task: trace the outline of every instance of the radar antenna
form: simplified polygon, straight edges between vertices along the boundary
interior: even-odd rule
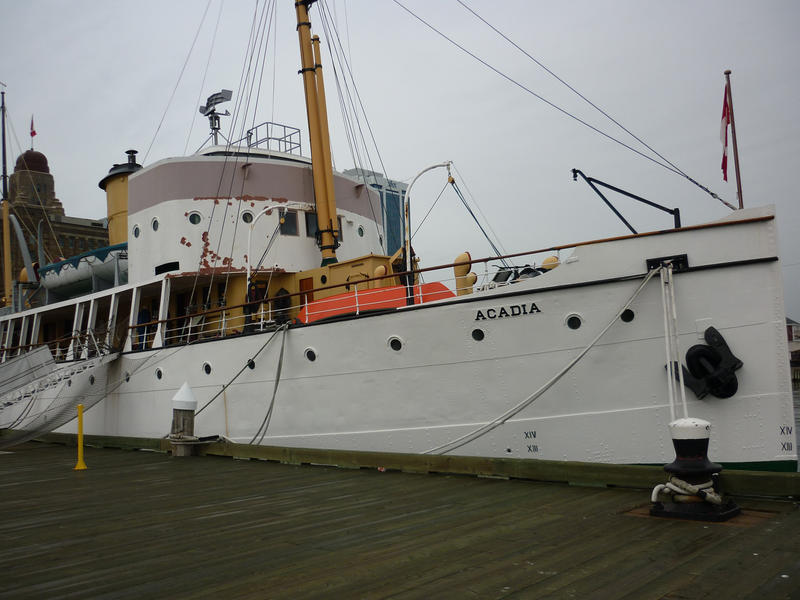
[[[208,97],[206,105],[199,107],[199,112],[204,116],[208,116],[211,130],[211,136],[214,145],[218,145],[218,137],[220,134],[220,116],[229,116],[230,114],[227,110],[223,113],[217,112],[215,108],[217,105],[232,99],[232,91],[224,89],[219,92],[215,93]]]

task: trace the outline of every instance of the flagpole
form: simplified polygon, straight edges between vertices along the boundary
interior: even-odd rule
[[[729,111],[733,143],[734,157],[734,164],[736,172],[737,186],[737,194],[739,202],[739,209],[743,209],[743,202],[741,180],[738,155],[738,150],[732,98],[732,92],[730,82],[730,78],[731,70],[729,69],[724,71],[726,79],[726,84],[728,107]]]

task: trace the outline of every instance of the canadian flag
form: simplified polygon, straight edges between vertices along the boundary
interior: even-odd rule
[[[33,137],[37,135],[37,133],[34,127],[34,119],[32,115],[31,119],[30,132],[30,136]]]
[[[727,159],[728,137],[729,113],[728,90],[728,85],[726,84],[725,89],[725,93],[722,113],[720,133],[720,137],[723,147],[723,153],[721,166],[724,181],[728,181],[727,174]]]

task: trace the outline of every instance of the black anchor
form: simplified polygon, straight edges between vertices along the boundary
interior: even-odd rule
[[[743,362],[734,355],[721,334],[713,327],[708,327],[703,334],[707,344],[693,345],[686,353],[686,366],[681,365],[683,372],[684,384],[694,392],[698,399],[702,399],[710,393],[714,396],[720,398],[728,398],[734,395],[738,389],[738,382],[735,372],[743,366]],[[675,369],[676,378],[678,378],[677,363]]]

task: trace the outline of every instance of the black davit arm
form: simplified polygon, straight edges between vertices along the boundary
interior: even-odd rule
[[[616,192],[670,214],[674,217],[674,226],[676,229],[681,227],[680,212],[678,208],[670,209],[641,197],[604,182],[592,177],[588,177],[578,169],[572,169],[573,180],[577,182],[578,174],[595,191],[606,204],[628,228],[634,234],[638,233],[602,193],[595,184],[599,185]]]

